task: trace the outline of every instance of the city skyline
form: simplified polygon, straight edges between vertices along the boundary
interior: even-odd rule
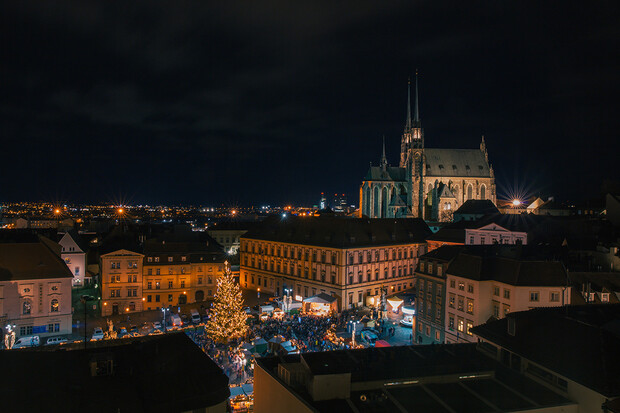
[[[483,134],[496,175],[499,199],[517,192],[578,201],[598,196],[603,180],[618,180],[612,147],[618,127],[616,94],[618,87],[617,31],[613,10],[601,6],[566,3],[560,13],[550,5],[503,4],[448,7],[421,3],[404,6],[368,3],[296,6],[274,3],[242,7],[210,4],[164,7],[162,3],[149,3],[149,8],[88,2],[77,5],[37,5],[27,2],[5,6],[0,32],[10,40],[2,51],[0,116],[5,156],[0,171],[5,178],[0,186],[0,201],[40,200],[79,203],[118,201],[133,204],[318,205],[320,193],[346,193],[350,204],[358,204],[359,185],[370,163],[379,164],[383,134],[389,163],[397,166],[400,138],[405,121],[407,78],[420,71],[420,115],[429,147],[477,148]]]

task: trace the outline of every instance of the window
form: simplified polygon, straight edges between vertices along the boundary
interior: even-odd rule
[[[182,256],[181,259],[182,262],[184,262],[188,259],[187,258],[186,256]]]
[[[160,295],[155,295],[155,302],[160,302]]]
[[[160,270],[158,267],[156,270],[156,275],[160,275]]]
[[[459,311],[463,311],[464,307],[464,298],[460,296],[458,298],[458,309]]]
[[[464,330],[464,320],[460,319],[459,318],[457,325],[457,329],[459,332],[463,332]]]
[[[455,288],[455,280],[450,280],[450,286],[451,288]]]
[[[198,277],[198,284],[202,284],[202,277]]]
[[[59,310],[59,303],[58,299],[53,299],[51,300],[50,311],[53,312],[58,312]]]
[[[168,288],[171,289],[173,288],[173,281],[168,281]]]
[[[185,288],[185,283],[186,285],[185,281],[186,280],[181,280],[181,288]]]
[[[530,302],[538,302],[539,300],[539,292],[530,292]]]
[[[466,334],[470,336],[474,334],[471,332],[471,328],[473,328],[473,323],[471,321],[467,321],[466,326]]]
[[[448,327],[450,330],[454,330],[455,322],[455,320],[453,316],[450,316],[449,319]]]
[[[460,291],[464,291],[465,287],[465,284],[463,282],[459,282],[458,287],[458,288]]]
[[[147,262],[152,262],[153,261],[153,257],[148,257],[147,260]]]
[[[510,299],[510,290],[506,289],[504,289],[504,298],[506,299]]]
[[[499,296],[500,294],[500,288],[498,286],[494,286],[493,289],[493,295],[495,296]]]
[[[152,297],[153,296],[149,295],[147,297],[147,302],[152,302]]]
[[[147,271],[147,275],[152,275],[152,270],[150,267]]]
[[[173,257],[171,256],[168,257],[168,262],[173,262]]]
[[[550,295],[550,301],[553,302],[559,302],[560,300],[560,293],[558,292],[551,292]]]
[[[154,261],[157,262],[159,262],[160,258],[161,257],[154,257]]]
[[[499,308],[499,303],[495,302],[493,304],[493,313],[494,317],[499,318],[500,309]]]
[[[474,313],[474,301],[469,299],[467,301],[467,313],[472,314]]]
[[[152,281],[148,281],[147,284],[147,289],[152,289]]]
[[[33,332],[33,326],[21,326],[20,329],[20,336],[27,335],[31,335]]]
[[[435,339],[436,341],[440,341],[440,332],[441,331],[437,330],[435,332]]]
[[[469,284],[467,285],[468,293],[472,293],[474,292],[474,288],[473,284]]]
[[[431,329],[430,326],[426,326],[426,336],[430,337],[431,333]]]
[[[155,289],[160,289],[160,282],[158,281],[156,281],[155,285]]]
[[[23,315],[27,315],[31,314],[31,302],[28,300],[27,300],[23,302],[22,309],[22,313]]]
[[[173,296],[172,294],[168,294],[168,302],[172,302],[173,300]]]

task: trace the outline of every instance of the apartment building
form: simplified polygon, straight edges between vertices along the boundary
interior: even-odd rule
[[[271,293],[279,297],[289,288],[294,295],[303,298],[323,293],[338,297],[340,309],[363,305],[368,297],[380,296],[383,288],[390,294],[413,287],[414,272],[419,256],[425,252],[425,238],[430,235],[430,229],[422,219],[356,219],[325,217],[300,217],[270,218],[241,237],[241,255],[240,282],[242,287]]]
[[[450,263],[460,252],[464,248],[460,246],[446,246],[427,253],[421,256],[416,271],[416,287],[417,295],[415,303],[416,315],[415,342],[419,344],[439,344],[445,342],[445,313],[446,271]]]
[[[143,291],[143,254],[123,249],[100,255],[100,269],[102,289],[102,303],[101,310],[103,316],[140,311],[144,310],[142,301]]]
[[[476,339],[471,331],[472,326],[483,324],[493,317],[497,319],[505,317],[510,312],[527,310],[539,307],[550,307],[570,304],[571,288],[568,284],[567,272],[561,262],[544,260],[536,257],[528,257],[525,251],[517,247],[497,246],[493,247],[467,247],[452,260],[446,271],[446,296],[445,339],[447,343],[462,342],[475,342]]]
[[[225,255],[216,243],[207,241],[183,242],[160,239],[146,241],[144,248],[143,289],[144,306],[145,310],[155,309],[172,305],[182,305],[187,303],[200,302],[213,297],[217,286],[217,278],[224,274]]]
[[[41,338],[59,334],[70,334],[72,330],[71,295],[73,276],[60,257],[60,246],[48,239],[31,234],[27,234],[18,240],[1,240],[0,245],[0,324],[3,328],[8,324],[14,325],[17,336],[39,335]]]

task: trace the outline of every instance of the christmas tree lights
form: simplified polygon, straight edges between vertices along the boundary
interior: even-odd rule
[[[214,302],[211,310],[210,317],[205,327],[206,333],[215,341],[221,343],[225,343],[230,340],[244,336],[247,330],[247,325],[246,323],[247,315],[243,309],[243,300],[240,286],[234,280],[228,262],[225,262],[225,274],[217,280],[217,290],[214,297]]]

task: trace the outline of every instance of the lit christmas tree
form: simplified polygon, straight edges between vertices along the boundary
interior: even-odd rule
[[[247,314],[243,311],[242,307],[244,303],[239,285],[235,282],[227,261],[225,264],[225,274],[217,280],[217,289],[214,300],[209,319],[205,328],[207,334],[215,341],[221,343],[225,343],[232,339],[238,338],[245,335],[247,328],[246,322]]]

